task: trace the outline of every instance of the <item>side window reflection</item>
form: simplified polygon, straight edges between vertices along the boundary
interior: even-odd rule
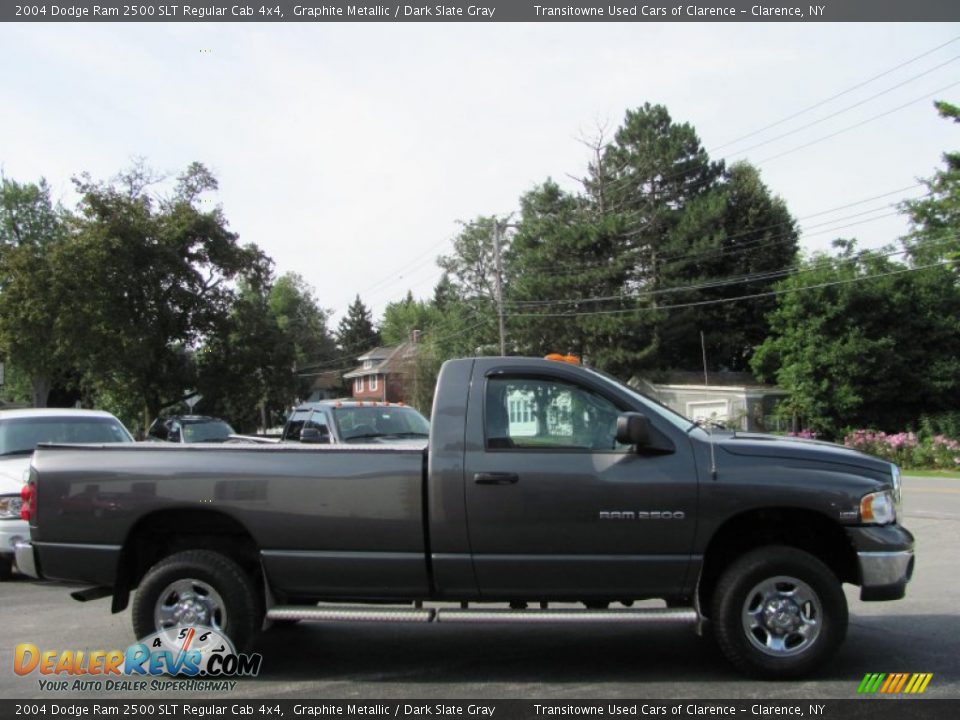
[[[498,378],[487,380],[485,409],[486,441],[488,449],[534,449],[625,450],[629,447],[616,442],[616,423],[620,410],[606,398],[578,385],[549,378]]]

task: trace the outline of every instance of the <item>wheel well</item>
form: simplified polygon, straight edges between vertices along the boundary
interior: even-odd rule
[[[253,538],[240,522],[224,513],[208,510],[183,509],[159,511],[141,519],[129,532],[119,560],[114,591],[112,611],[119,612],[127,607],[130,591],[137,587],[146,572],[159,561],[172,554],[186,549],[206,549],[216,551],[234,560],[259,583],[260,568],[258,547]]]
[[[810,553],[826,564],[841,582],[858,583],[859,577],[856,553],[842,527],[818,512],[795,508],[766,508],[746,512],[729,519],[716,531],[705,552],[698,589],[699,605],[704,613],[709,613],[714,588],[722,572],[732,561],[755,548],[772,544],[792,546]]]

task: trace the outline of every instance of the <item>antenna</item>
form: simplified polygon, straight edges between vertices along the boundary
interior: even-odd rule
[[[713,421],[708,419],[707,424],[710,452],[711,463],[710,472],[712,480],[716,480],[718,475],[716,462],[715,447],[713,440]],[[700,333],[702,356],[704,376],[705,387],[709,386],[705,340],[704,332],[701,329]]]

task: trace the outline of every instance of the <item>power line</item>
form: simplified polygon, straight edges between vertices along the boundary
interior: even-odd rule
[[[948,41],[903,62],[866,80],[860,82],[825,99],[806,107],[787,116],[782,119],[720,145],[713,147],[708,151],[712,152],[727,147],[771,129],[854,91],[869,84],[874,81],[892,73],[918,60],[928,56],[959,40],[960,35]]]
[[[775,279],[815,272],[829,266],[835,258],[825,258],[808,267],[796,266],[761,272],[749,273],[723,278],[716,278],[695,284],[676,286],[625,294],[579,298],[547,300],[513,301],[511,305],[524,308],[528,307],[578,304],[611,301],[635,300],[662,294],[703,290]],[[910,247],[899,250],[892,250],[885,253],[878,253],[868,250],[864,250],[848,258],[839,258],[839,263],[854,264],[868,256],[875,258],[887,258],[910,253]],[[956,240],[956,236],[929,243],[928,246],[936,247]]]
[[[859,122],[780,153],[760,160],[749,162],[754,166],[759,166],[773,160],[819,143],[887,116],[905,108],[939,94],[959,84],[958,81],[896,107],[869,117]],[[694,172],[703,171],[703,166],[697,165],[692,169],[664,175],[656,178],[644,178],[648,180],[655,180],[661,184],[681,179]],[[624,187],[636,182],[636,178],[626,177],[612,178],[605,187]],[[709,185],[714,178],[707,178],[701,181],[685,183],[686,190],[690,190]],[[632,193],[633,198],[640,197],[656,199],[658,193],[650,192]],[[745,151],[738,151],[717,160],[718,163],[731,160]],[[626,218],[633,214],[641,214],[641,210],[634,209],[625,214]]]
[[[770,237],[762,237],[730,247],[716,247],[701,251],[662,256],[657,260],[661,267],[675,265],[685,261],[694,261],[719,256],[732,256],[747,252],[752,252],[780,244],[785,240],[790,240],[793,236],[792,231]],[[552,275],[567,276],[582,274],[584,268],[608,268],[628,270],[639,260],[635,256],[597,262],[529,264],[524,267],[539,270],[549,270]],[[800,229],[797,235],[798,239],[833,233],[838,231],[900,214],[893,212],[836,227],[836,223],[895,207],[897,204],[888,204],[881,207],[811,225],[806,229]],[[791,222],[773,224],[720,238],[726,241],[762,232],[791,224]],[[813,232],[808,230],[829,225],[834,226]],[[839,209],[863,203],[852,203]],[[826,213],[817,213],[805,217],[812,217]],[[570,272],[560,272],[565,268],[570,268]]]
[[[665,305],[614,310],[603,310],[567,313],[511,313],[508,317],[566,318],[597,315],[611,315],[641,312],[652,310],[657,311],[677,309],[736,302],[745,300],[776,296],[814,289],[820,289],[833,286],[846,284],[924,270],[942,266],[955,265],[954,261],[942,261],[926,265],[835,281],[794,288],[782,288],[777,290],[734,297],[699,301],[670,305]]]
[[[739,155],[792,135],[819,124],[873,100],[929,74],[945,66],[958,60],[960,56],[955,56],[949,60],[882,91],[835,112],[769,139],[738,150],[734,154]]]
[[[759,165],[780,158],[837,136],[841,134],[860,127],[876,120],[887,116],[905,108],[939,94],[960,84],[960,81],[958,81],[884,112],[814,140],[791,149],[766,158],[756,162]]]

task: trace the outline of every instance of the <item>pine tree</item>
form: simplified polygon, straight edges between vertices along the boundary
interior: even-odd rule
[[[347,313],[339,323],[336,335],[339,350],[345,353],[360,355],[380,344],[380,335],[373,325],[371,312],[357,295],[354,302],[349,306]]]

